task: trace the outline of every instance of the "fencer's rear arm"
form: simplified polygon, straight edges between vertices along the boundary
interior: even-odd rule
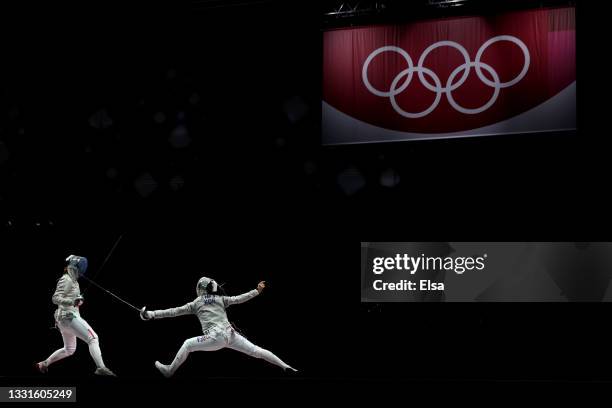
[[[55,305],[62,306],[72,306],[75,299],[65,296],[71,292],[72,284],[72,280],[68,276],[64,275],[58,282],[55,292],[52,297],[52,301]]]
[[[162,310],[158,310],[152,311],[154,318],[167,318],[180,316],[182,315],[193,314],[195,309],[194,306],[194,302],[190,302],[182,306],[173,308],[171,308]]]
[[[234,296],[227,296],[223,297],[223,302],[225,306],[225,307],[229,306],[233,304],[238,304],[243,303],[255,297],[260,293],[257,289],[254,289],[250,291],[240,295]]]

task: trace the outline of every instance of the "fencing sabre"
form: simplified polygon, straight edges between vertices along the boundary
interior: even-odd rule
[[[125,304],[138,311],[142,311],[141,310],[108,290],[98,284],[92,279],[88,278],[85,274],[81,274],[80,276],[89,282],[103,291],[114,297]],[[119,238],[116,241],[101,265],[93,276],[93,277],[97,276],[104,267],[118,245],[122,238],[124,234],[121,234]],[[83,290],[83,295],[84,293],[89,287]]]
[[[140,312],[143,309],[135,307],[135,306],[116,295],[108,290],[104,288],[92,280],[83,275],[80,276],[85,279],[92,284],[110,295],[114,297],[125,304],[136,310]]]
[[[102,264],[98,269],[94,275],[93,274],[92,279],[96,277],[104,267],[106,264],[108,260],[113,253],[118,244],[121,240],[124,234],[121,234],[120,236],[115,242],[113,246],[107,255]],[[92,280],[88,278],[87,278],[84,274],[80,275],[90,282],[96,283],[92,281]],[[83,290],[83,294],[86,294],[85,293],[89,287],[89,286]]]

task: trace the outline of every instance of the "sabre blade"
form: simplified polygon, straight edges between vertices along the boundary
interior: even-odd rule
[[[84,276],[81,276],[84,278],[92,284],[115,298],[120,301],[134,309],[140,312],[141,310],[142,309],[136,307],[113,293],[104,288],[92,280]]]
[[[96,277],[102,270],[113,253],[115,249],[121,240],[124,234],[121,234],[120,236],[115,242],[113,246],[107,255],[102,264],[98,269],[94,275],[93,274],[92,279]],[[81,276],[85,277],[88,281],[93,282],[92,280],[88,278],[84,275]],[[89,287],[88,287],[83,290],[83,294],[86,292]]]

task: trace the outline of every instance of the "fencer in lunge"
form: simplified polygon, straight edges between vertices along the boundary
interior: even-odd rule
[[[66,260],[68,264],[64,269],[64,274],[58,281],[56,289],[52,297],[52,301],[57,307],[54,316],[56,324],[63,338],[64,346],[51,354],[46,360],[36,363],[36,367],[41,373],[46,373],[50,365],[73,354],[76,350],[78,338],[88,344],[89,351],[96,365],[95,375],[114,376],[115,374],[104,365],[100,348],[98,336],[84,319],[80,315],[80,307],[83,303],[78,282],[79,276],[87,270],[87,258],[78,256],[70,255]]]
[[[230,305],[243,303],[257,296],[265,287],[264,280],[258,284],[257,288],[238,296],[224,296],[215,281],[203,276],[198,282],[196,287],[197,297],[194,301],[188,303],[183,306],[162,310],[148,311],[144,307],[141,312],[141,319],[146,320],[171,317],[189,314],[195,314],[201,323],[203,334],[186,340],[181,347],[170,365],[165,365],[156,360],[155,367],[166,377],[171,377],[192,351],[215,351],[227,347],[244,353],[253,357],[260,358],[285,369],[297,371],[269,351],[255,345],[235,330],[228,320],[225,309]]]

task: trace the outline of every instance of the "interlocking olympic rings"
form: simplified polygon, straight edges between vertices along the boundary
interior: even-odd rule
[[[362,79],[367,89],[376,96],[389,98],[393,109],[402,116],[408,118],[421,118],[431,113],[439,104],[443,93],[445,94],[450,105],[459,112],[466,114],[477,114],[485,111],[491,107],[496,101],[502,88],[510,87],[521,81],[528,71],[530,63],[530,55],[527,47],[519,38],[508,35],[500,35],[487,40],[479,49],[473,62],[466,49],[458,43],[451,41],[439,41],[426,48],[415,66],[409,54],[404,50],[395,46],[384,46],[377,49],[368,56],[362,68]],[[489,46],[498,41],[509,41],[515,44],[522,50],[524,57],[524,64],[520,73],[513,79],[506,82],[501,82],[498,74],[491,66],[481,61],[482,55]],[[408,67],[397,74],[393,80],[388,91],[382,91],[373,87],[368,78],[368,68],[373,59],[383,52],[395,52],[404,58]],[[467,79],[473,66],[479,79],[486,85],[494,89],[490,99],[482,107],[470,109],[460,106],[452,96],[452,92],[462,85]],[[444,46],[455,48],[462,54],[465,62],[452,71],[443,88],[440,78],[430,69],[424,66],[425,58],[435,49]],[[415,113],[407,112],[400,107],[396,100],[396,96],[405,90],[413,80],[414,73],[418,74],[419,82],[429,90],[436,93],[436,97],[431,105],[423,111]],[[482,72],[483,69],[489,73],[493,80],[488,79]],[[461,77],[455,82],[456,77],[463,71]],[[433,85],[426,77],[432,79]]]

